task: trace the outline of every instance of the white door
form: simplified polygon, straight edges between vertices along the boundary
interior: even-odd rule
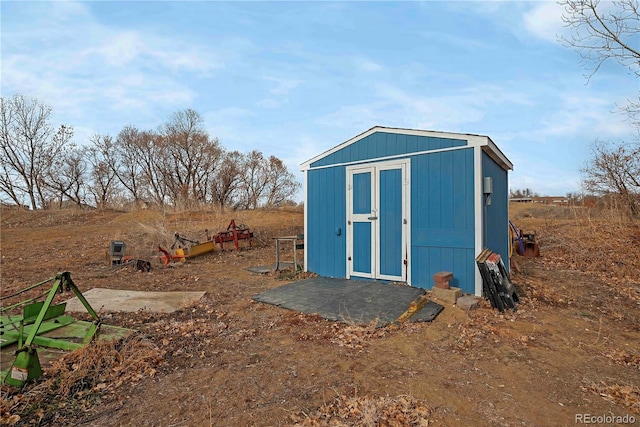
[[[352,276],[397,281],[408,281],[409,253],[408,249],[409,175],[409,160],[403,160],[356,166],[347,168],[347,255],[348,277]]]

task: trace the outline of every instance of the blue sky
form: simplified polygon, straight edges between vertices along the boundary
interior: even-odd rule
[[[631,139],[633,132],[623,115],[610,113],[638,93],[639,83],[628,71],[615,63],[607,64],[587,82],[578,54],[558,43],[557,36],[566,32],[560,19],[562,10],[555,2],[247,2],[5,2],[1,2],[1,94],[6,97],[18,93],[34,97],[52,106],[54,122],[71,124],[76,129],[75,142],[83,145],[93,133],[116,135],[128,123],[143,129],[155,129],[177,111],[192,107],[204,117],[206,129],[227,149],[245,151],[255,149],[281,158],[299,178],[298,164],[376,125],[489,135],[515,165],[510,177],[511,188],[529,188],[541,194],[560,195],[580,190],[580,172],[596,139],[616,141]]]

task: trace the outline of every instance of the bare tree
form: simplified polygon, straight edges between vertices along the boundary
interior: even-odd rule
[[[113,202],[113,198],[118,191],[116,171],[117,171],[115,156],[112,154],[115,148],[112,136],[95,134],[90,139],[91,145],[85,148],[85,158],[91,168],[89,174],[87,188],[88,193],[92,196],[96,207],[101,208],[105,208],[109,203]]]
[[[3,176],[0,180],[0,190],[15,201],[19,200],[23,197],[27,197],[30,204],[33,209],[44,206],[47,199],[47,191],[45,174],[54,159],[66,147],[73,135],[73,128],[67,125],[62,125],[56,130],[50,122],[51,108],[37,100],[20,95],[15,95],[8,99],[0,97],[0,160]]]
[[[566,26],[572,30],[571,36],[567,37],[561,36],[560,40],[564,45],[575,49],[580,53],[583,65],[590,71],[588,77],[592,77],[607,60],[615,60],[637,77],[640,77],[640,46],[637,41],[640,36],[640,12],[638,0],[623,0],[600,2],[600,0],[563,0],[558,3],[565,8],[562,19]],[[627,115],[636,126],[640,128],[640,98],[637,92],[620,110]]]
[[[640,50],[638,44],[638,35],[640,31],[640,17],[638,0],[621,0],[601,3],[600,0],[568,0],[558,2],[565,8],[562,18],[565,25],[573,30],[571,37],[560,37],[566,45],[578,49],[586,67],[592,69],[590,76],[594,74],[606,60],[613,59],[636,75],[640,77]]]
[[[244,156],[239,185],[239,195],[236,206],[246,209],[256,209],[260,207],[266,207],[270,208],[280,206],[297,192],[300,186],[293,174],[289,172],[283,162],[275,156],[271,156],[266,160],[260,151],[254,150]]]
[[[281,160],[274,156],[270,156],[268,162],[266,177],[268,182],[265,206],[271,208],[280,206],[294,196],[300,187],[300,183],[296,181],[294,176],[287,168]]]
[[[583,65],[590,71],[589,78],[598,71],[604,62],[612,58],[636,77],[640,77],[640,49],[637,41],[640,36],[640,12],[638,0],[620,0],[602,3],[598,0],[563,0],[558,3],[564,7],[563,22],[573,31],[571,37],[560,37],[565,46],[577,49],[581,56]],[[586,189],[601,195],[617,195],[627,206],[633,216],[639,216],[638,195],[640,191],[639,177],[640,139],[615,144],[595,142],[592,152],[593,157],[582,171],[584,176],[583,185]],[[636,90],[634,95],[620,111],[628,116],[634,129],[640,132],[640,91]]]
[[[195,203],[207,202],[212,180],[222,152],[217,139],[211,139],[203,127],[203,119],[197,112],[191,109],[187,109],[173,114],[169,121],[162,125],[159,130],[166,156],[166,162],[163,171],[163,178],[168,187],[171,199],[174,205],[180,204],[189,206]]]
[[[254,150],[245,155],[242,165],[243,172],[240,179],[240,184],[241,196],[236,204],[244,209],[257,209],[260,205],[261,200],[267,187],[267,173],[264,156],[259,150]]]
[[[62,208],[65,198],[69,200],[78,206],[83,205],[85,198],[86,182],[88,171],[88,167],[83,150],[73,146],[62,151],[53,157],[50,165],[46,172],[45,179],[45,186],[51,190],[52,196],[56,198],[58,202],[58,208]]]
[[[243,157],[241,153],[236,150],[231,152],[224,152],[223,154],[214,179],[212,185],[213,200],[219,207],[222,213],[231,201],[240,184],[242,173],[242,163]]]
[[[585,189],[601,196],[617,196],[622,203],[629,208],[632,217],[640,217],[640,145],[633,147],[628,147],[618,144],[613,144],[597,141],[592,148],[592,158],[582,171],[584,177],[583,182]]]

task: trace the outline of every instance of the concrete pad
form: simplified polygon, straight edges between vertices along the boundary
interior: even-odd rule
[[[200,299],[204,296],[205,291],[199,291],[183,292],[179,291],[173,292],[153,292],[94,288],[86,292],[82,292],[84,296],[96,312],[107,311],[112,311],[135,312],[141,310],[148,310],[154,312],[169,313],[185,307]],[[67,301],[66,311],[71,312],[86,312],[86,310],[78,298],[75,297]]]
[[[456,304],[457,299],[461,297],[462,293],[461,289],[456,287],[452,287],[448,289],[444,289],[436,287],[431,288],[431,296],[443,302],[448,303],[452,305]]]

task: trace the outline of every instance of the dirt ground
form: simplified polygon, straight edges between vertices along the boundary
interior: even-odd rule
[[[105,323],[137,330],[129,339],[119,343],[99,342],[44,367],[45,377],[20,391],[2,387],[0,422],[10,425],[154,426],[408,425],[538,426],[575,424],[576,415],[632,417],[640,425],[640,228],[635,224],[605,217],[594,217],[562,208],[513,207],[511,216],[518,227],[538,233],[542,258],[515,258],[520,270],[512,276],[522,298],[517,312],[499,313],[486,303],[469,313],[449,305],[433,322],[382,328],[330,321],[251,301],[252,295],[297,279],[292,272],[257,274],[244,269],[275,262],[274,236],[302,233],[303,215],[298,210],[220,214],[208,212],[185,213],[92,211],[35,212],[4,209],[1,220],[1,284],[3,296],[67,270],[81,290],[100,288],[160,291],[207,291],[203,300],[172,314],[100,312]],[[257,236],[251,249],[219,251],[169,268],[159,264],[157,245],[171,246],[174,231],[193,239],[204,240],[204,229],[223,230],[231,218],[252,228]],[[153,261],[151,273],[109,267],[105,257],[110,240],[125,240],[129,254]]]

